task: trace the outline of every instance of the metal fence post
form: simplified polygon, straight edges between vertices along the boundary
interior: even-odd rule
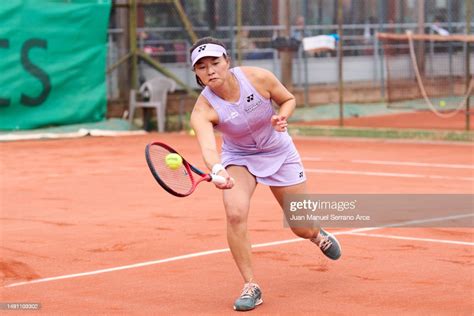
[[[466,49],[465,59],[466,77],[466,94],[468,91],[471,84],[472,86],[472,77],[470,73],[470,43],[466,41],[465,45]],[[472,1],[466,1],[466,35],[469,35],[471,32],[472,5]],[[466,102],[466,130],[470,131],[470,96],[468,96]]]
[[[384,61],[384,51],[383,46],[381,46],[379,41],[376,38],[377,49],[377,53],[379,57],[380,73],[380,82],[382,102],[386,102],[385,93],[385,82]],[[379,24],[379,31],[383,33],[384,27],[384,0],[379,0],[378,6],[379,16],[380,17]]]
[[[339,36],[338,47],[338,75],[339,97],[339,126],[342,127],[344,126],[344,97],[343,92],[344,94],[343,71],[343,44],[342,46],[343,38],[343,0],[339,0],[338,3],[337,17],[338,23],[338,32]]]

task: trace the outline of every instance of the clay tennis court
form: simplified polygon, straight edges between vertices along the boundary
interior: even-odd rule
[[[143,153],[146,143],[159,139],[170,144],[199,167],[203,166],[196,139],[188,135],[151,133],[147,135],[111,138],[96,138],[0,143],[1,247],[2,303],[41,303],[41,310],[34,313],[75,315],[92,314],[222,315],[233,314],[232,305],[241,290],[242,280],[227,249],[224,214],[220,192],[211,184],[204,184],[189,198],[172,197],[157,185],[147,169]],[[434,221],[432,227],[402,228],[328,229],[337,233],[343,248],[343,257],[335,262],[326,259],[312,243],[298,239],[283,225],[281,212],[267,187],[258,186],[251,208],[249,228],[254,249],[255,272],[264,294],[264,304],[251,313],[262,315],[320,314],[343,315],[375,315],[418,314],[471,315],[473,311],[473,227],[441,227]],[[309,192],[314,193],[429,193],[436,194],[473,193],[473,146],[465,143],[435,143],[315,138],[294,138],[308,173]]]

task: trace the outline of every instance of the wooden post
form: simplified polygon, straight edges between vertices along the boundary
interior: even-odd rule
[[[424,41],[419,41],[417,44],[417,62],[419,70],[420,73],[423,78],[425,74],[425,52],[424,47],[425,49]],[[420,34],[424,34],[425,32],[424,28],[425,20],[425,0],[419,0],[417,1],[418,5],[418,13],[417,11],[418,22],[417,33]]]
[[[136,0],[129,0],[129,42],[131,58],[130,62],[131,62],[130,68],[131,72],[130,88],[136,90],[137,90],[138,86],[138,71],[137,64],[138,60],[136,52],[137,48],[137,5]]]
[[[197,41],[197,36],[193,29],[192,25],[185,12],[184,9],[181,4],[180,0],[173,0],[174,4],[178,14],[192,42],[193,43]]]
[[[281,79],[282,83],[287,89],[291,91],[293,87],[292,76],[293,52],[289,49],[280,51],[281,73]],[[285,26],[284,32],[283,36],[289,39],[291,34],[290,29],[291,24],[290,17],[290,0],[281,0],[280,5],[281,10],[280,10],[282,21],[279,22]]]
[[[122,67],[117,68],[117,75],[119,94],[120,99],[129,100],[130,80],[129,81],[130,75],[128,64],[125,64],[128,66]],[[129,25],[129,8],[128,3],[116,10],[116,14],[115,21],[116,25]],[[118,47],[117,48],[118,52],[122,52],[126,51],[129,52],[129,32],[124,31],[123,36],[115,36],[117,43]],[[132,56],[127,56],[122,62],[124,63],[129,62],[128,58]],[[123,60],[121,57],[119,61]]]

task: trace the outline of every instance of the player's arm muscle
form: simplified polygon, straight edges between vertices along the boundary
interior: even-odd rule
[[[276,77],[273,73],[265,69],[256,67],[242,67],[244,72],[254,86],[261,95],[272,100],[280,107],[278,114],[287,118],[291,116],[296,106],[296,101],[294,95],[289,92],[286,88]]]
[[[202,155],[207,168],[212,169],[213,164],[220,163],[220,158],[217,149],[216,141],[213,128],[213,123],[217,121],[217,114],[201,95],[196,103],[192,112],[190,121],[191,125],[194,130],[200,146]]]

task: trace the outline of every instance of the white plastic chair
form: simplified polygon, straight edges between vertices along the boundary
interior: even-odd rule
[[[158,132],[164,132],[166,120],[166,112],[167,96],[169,92],[174,92],[176,87],[176,81],[163,77],[156,77],[143,83],[139,91],[141,95],[148,93],[149,101],[136,102],[136,94],[134,90],[131,90],[130,94],[129,115],[129,121],[132,122],[134,117],[135,110],[137,107],[148,108],[155,108],[157,117]]]

